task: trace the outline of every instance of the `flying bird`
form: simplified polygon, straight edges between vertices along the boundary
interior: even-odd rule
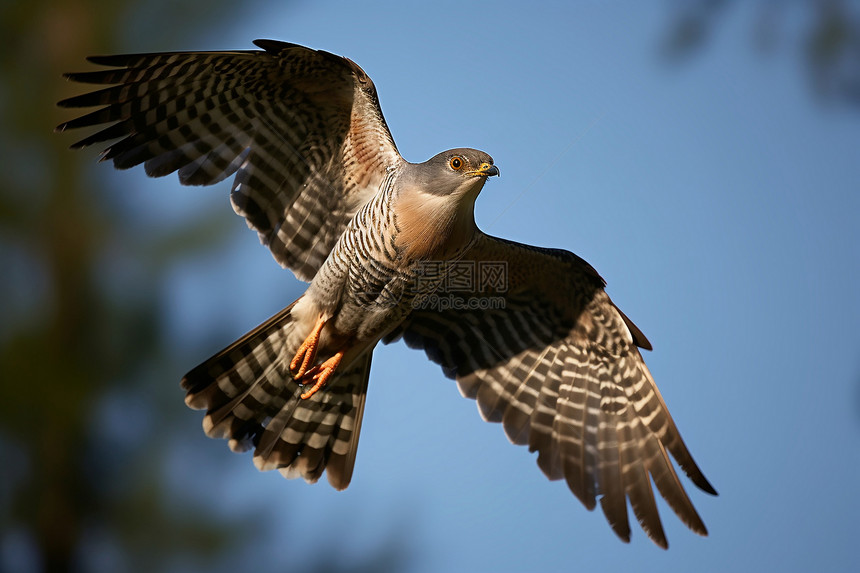
[[[176,172],[182,185],[212,185],[232,176],[231,203],[281,265],[309,284],[304,294],[270,319],[189,372],[182,381],[188,406],[206,411],[202,426],[209,437],[227,439],[233,451],[252,450],[256,467],[315,482],[325,472],[332,487],[345,489],[352,478],[374,346],[402,339],[411,347],[423,349],[477,406],[484,420],[501,423],[509,440],[537,452],[537,464],[550,480],[562,480],[590,511],[599,502],[612,529],[624,542],[630,539],[627,501],[645,532],[659,547],[668,547],[650,481],[682,521],[698,535],[708,532],[680,481],[668,454],[700,490],[717,494],[688,452],[639,350],[652,348],[645,336],[607,297],[604,280],[586,261],[567,251],[524,245],[485,234],[475,226],[474,207],[479,192],[500,171],[489,154],[467,147],[445,151],[420,164],[402,159],[384,119],[373,81],[354,61],[327,52],[271,40],[257,40],[260,50],[96,56],[88,59],[104,69],[67,75],[68,80],[107,87],[60,101],[60,107],[98,109],[57,126],[57,131],[101,125],[99,130],[72,145],[73,149],[111,141],[101,157],[123,170],[143,163],[147,175],[157,177]]]

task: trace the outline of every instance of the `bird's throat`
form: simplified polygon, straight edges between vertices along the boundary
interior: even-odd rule
[[[406,193],[398,196],[394,204],[395,224],[397,228],[395,244],[406,261],[431,260],[448,260],[470,243],[477,229],[474,218],[474,204],[477,193],[454,200],[449,196],[441,196],[424,193]]]

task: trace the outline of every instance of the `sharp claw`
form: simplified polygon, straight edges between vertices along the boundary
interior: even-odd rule
[[[314,382],[313,386],[309,389],[301,394],[301,399],[306,400],[315,394],[325,386],[328,380],[336,370],[340,363],[344,353],[340,351],[320,365],[316,366],[305,372],[300,381],[303,385]]]
[[[289,369],[294,379],[299,379],[305,376],[315,359],[321,332],[326,323],[321,315],[315,324],[314,328],[301,345],[289,365]]]

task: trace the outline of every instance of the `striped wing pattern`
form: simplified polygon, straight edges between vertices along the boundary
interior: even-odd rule
[[[463,261],[503,261],[509,269],[504,289],[443,294],[461,297],[463,304],[452,310],[416,309],[386,342],[402,337],[409,346],[423,348],[431,359],[441,364],[446,374],[456,379],[462,395],[475,399],[484,420],[501,423],[509,440],[538,452],[537,464],[550,480],[563,479],[587,508],[594,509],[598,499],[609,523],[621,539],[630,541],[627,500],[645,532],[660,546],[667,547],[650,480],[683,522],[699,535],[708,533],[680,482],[669,458],[669,452],[697,486],[710,493],[716,493],[692,459],[636,346],[651,347],[639,330],[614,306],[603,289],[603,281],[589,265],[571,253],[525,246],[483,235]],[[503,297],[505,308],[468,310],[469,297]]]
[[[325,470],[329,481],[336,489],[345,489],[351,480],[364,408],[371,357],[371,351],[336,375],[326,389],[307,400],[300,399],[301,390],[288,371],[288,365],[297,345],[291,336],[291,305],[231,345],[188,373],[181,383],[187,393],[186,402],[191,408],[207,410],[203,425],[208,437],[228,439],[231,450],[238,452],[254,449],[254,464],[262,471],[277,469],[287,478],[301,477],[313,484]]]
[[[143,163],[149,176],[164,176],[177,170],[181,184],[209,186],[235,174],[230,196],[235,210],[246,219],[280,264],[293,270],[300,279],[311,280],[356,210],[372,196],[385,174],[385,168],[401,161],[380,109],[374,85],[360,67],[345,58],[295,45],[267,40],[256,41],[265,51],[195,52],[90,57],[90,61],[111,68],[67,75],[73,81],[111,86],[61,101],[61,107],[101,107],[90,113],[60,125],[57,131],[100,125],[102,129],[72,145],[76,148],[117,140],[104,149],[103,158],[124,169]]]
[[[72,145],[77,148],[110,141],[102,156],[122,169],[143,164],[148,175],[157,177],[177,172],[182,185],[211,185],[233,176],[231,202],[279,262],[303,280],[312,279],[355,214],[374,196],[391,168],[403,164],[381,112],[373,82],[349,59],[291,44],[258,39],[259,51],[167,53],[95,57],[90,60],[109,69],[67,75],[71,80],[105,87],[59,102],[63,107],[99,109],[60,125],[57,130],[99,126],[99,130]],[[483,419],[501,423],[509,440],[538,452],[537,464],[551,480],[563,479],[588,509],[600,504],[613,530],[629,542],[628,501],[645,532],[661,547],[667,546],[651,483],[690,529],[704,536],[708,532],[680,482],[669,455],[700,489],[716,494],[688,452],[638,348],[651,348],[646,338],[607,297],[602,279],[588,264],[569,252],[531,247],[481,235],[460,262],[502,262],[507,270],[505,285],[478,285],[471,291],[439,292],[462,303],[450,309],[416,308],[384,341],[402,338],[411,346],[421,348],[457,382],[462,395],[475,399]],[[315,482],[325,471],[332,486],[343,490],[351,480],[364,406],[372,350],[342,369],[324,390],[305,401],[287,366],[298,346],[290,306],[187,374],[182,383],[189,407],[206,410],[204,428],[209,436],[228,439],[233,451],[253,450],[256,467]],[[488,309],[467,304],[476,297],[497,297],[505,305]]]

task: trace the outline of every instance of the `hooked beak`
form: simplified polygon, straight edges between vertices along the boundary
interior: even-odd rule
[[[477,170],[472,171],[468,173],[468,175],[475,176],[487,177],[492,176],[500,176],[500,171],[496,166],[486,162],[481,164]]]

